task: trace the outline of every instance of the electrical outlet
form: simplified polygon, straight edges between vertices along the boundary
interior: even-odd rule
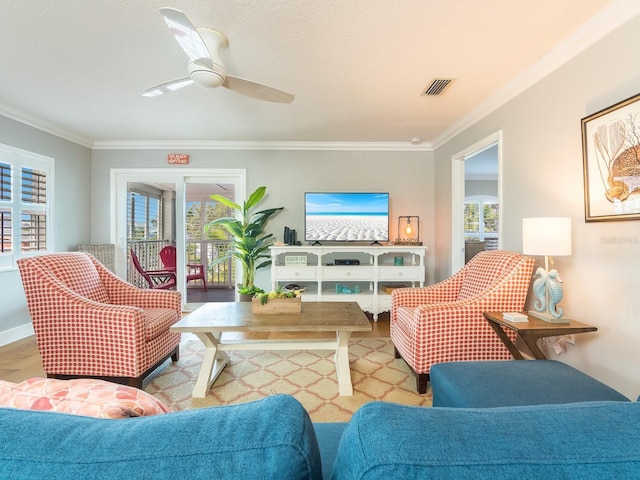
[[[566,340],[566,342],[572,345],[575,345],[575,335],[573,334],[569,335],[567,335],[565,336]]]

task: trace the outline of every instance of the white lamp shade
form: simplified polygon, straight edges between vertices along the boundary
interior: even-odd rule
[[[571,218],[567,217],[539,217],[535,218],[527,218],[523,219],[523,253],[527,255],[558,256],[564,256],[571,255]]]

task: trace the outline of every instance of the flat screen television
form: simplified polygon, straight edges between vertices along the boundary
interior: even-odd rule
[[[344,241],[365,242],[389,242],[389,193],[372,192],[308,192],[305,195],[305,240],[309,242],[340,242]]]

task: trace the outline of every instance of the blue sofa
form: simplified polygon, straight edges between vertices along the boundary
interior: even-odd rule
[[[355,413],[349,423],[312,424],[306,411],[293,397],[278,395],[247,404],[206,408],[140,418],[109,420],[58,413],[8,409],[0,409],[0,479],[164,479],[314,479],[329,478],[340,479],[489,478],[640,478],[640,405],[635,402],[598,402],[477,409],[412,407],[380,402],[368,403]]]

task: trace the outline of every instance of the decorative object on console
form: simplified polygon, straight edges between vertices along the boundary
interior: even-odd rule
[[[393,245],[414,245],[418,246],[422,245],[419,237],[420,221],[419,216],[411,215],[406,216],[399,216],[398,221],[397,238]],[[403,220],[407,222],[403,225],[401,225]],[[413,223],[411,219],[415,219]]]
[[[540,217],[523,219],[523,253],[527,255],[543,255],[545,259],[545,268],[538,268],[534,276],[533,289],[537,299],[534,303],[535,311],[529,311],[529,315],[551,323],[568,323],[570,319],[562,317],[564,309],[557,307],[563,296],[562,281],[556,269],[549,269],[549,261],[551,256],[566,256],[571,255],[571,219],[567,217]],[[551,265],[553,268],[553,261],[551,257]]]
[[[355,285],[352,289],[347,286],[336,283],[336,293],[341,294],[357,294],[361,293],[361,290],[359,285]]]
[[[408,288],[412,285],[404,284],[395,284],[393,285],[382,285],[382,286],[384,293],[388,294],[390,295],[395,289],[402,288]]]
[[[286,255],[285,258],[285,265],[288,266],[295,266],[293,265],[302,266],[306,266],[308,261],[307,256],[305,255]]]
[[[287,245],[296,245],[296,230],[285,226],[284,229],[284,243]]]

